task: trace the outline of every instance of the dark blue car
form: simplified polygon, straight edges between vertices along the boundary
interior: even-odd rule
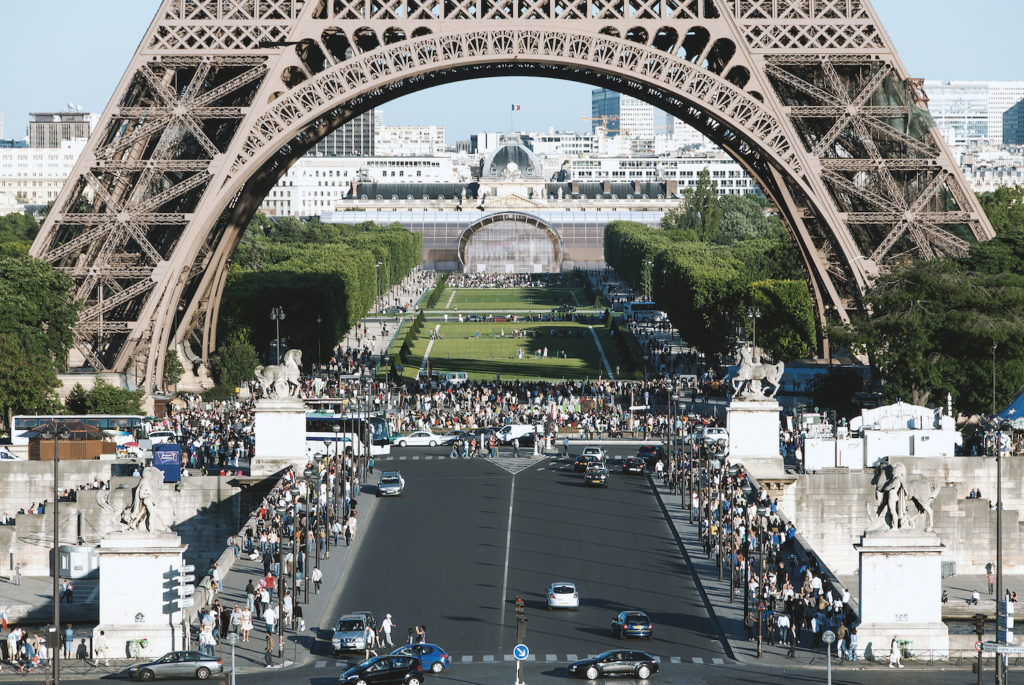
[[[653,626],[651,620],[645,613],[638,611],[622,611],[613,618],[611,625],[611,631],[613,636],[618,638],[633,637],[651,639],[653,632]]]
[[[396,649],[390,654],[397,655],[404,655],[416,657],[420,663],[421,669],[425,671],[429,670],[434,673],[439,673],[451,666],[451,659],[450,655],[437,645],[428,643],[407,645]]]

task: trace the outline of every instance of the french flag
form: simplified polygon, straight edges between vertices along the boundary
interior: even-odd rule
[[[517,111],[521,109],[521,107],[522,106],[513,104],[512,106],[511,104],[512,111]]]

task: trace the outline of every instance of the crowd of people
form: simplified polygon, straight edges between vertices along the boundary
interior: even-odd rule
[[[171,431],[176,434],[183,451],[183,468],[192,469],[204,475],[229,470],[238,472],[242,464],[250,458],[254,449],[253,402],[233,401],[204,402],[197,396],[183,396],[184,406],[172,404],[167,416],[154,424],[151,431]]]
[[[534,287],[541,288],[564,287],[564,278],[559,274],[501,273],[454,273],[448,277],[447,286],[451,288],[515,288]]]

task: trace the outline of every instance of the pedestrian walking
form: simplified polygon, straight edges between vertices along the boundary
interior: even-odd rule
[[[519,439],[515,438],[512,442],[513,452],[513,457],[518,459],[519,455]]]
[[[70,659],[71,657],[72,649],[74,645],[74,631],[72,625],[68,623],[63,633],[63,654],[65,659]]]
[[[14,574],[14,585],[21,585],[21,580],[22,574],[20,561],[15,565]]]
[[[253,629],[252,611],[247,607],[241,611],[241,624],[240,622],[242,642],[248,642],[250,638],[250,634]]]
[[[389,648],[395,647],[392,639],[392,631],[394,627],[394,624],[392,620],[392,615],[388,613],[381,625],[382,633],[383,631],[382,646],[385,642]]]
[[[273,654],[275,646],[272,632],[269,631],[266,633],[265,650],[264,656],[265,660],[265,668],[271,668],[273,665]]]
[[[315,594],[319,594],[320,588],[322,581],[322,572],[319,567],[315,567],[311,574],[311,579],[314,584],[314,590]]]
[[[898,639],[898,635],[894,635],[890,643],[889,666],[890,669],[895,668],[903,668],[903,666],[900,662],[901,657],[900,652],[900,648]]]
[[[378,653],[376,649],[377,644],[375,631],[373,630],[372,626],[367,623],[364,630],[364,660],[369,659],[372,652],[373,656],[378,656]]]
[[[269,633],[274,633],[275,631],[277,619],[277,613],[273,606],[269,606],[264,612],[264,619],[268,634]]]
[[[106,666],[108,645],[105,635],[105,631],[100,631],[98,636],[95,638],[93,646],[94,657],[97,664]]]

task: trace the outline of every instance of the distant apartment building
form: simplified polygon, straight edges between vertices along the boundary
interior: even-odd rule
[[[928,109],[938,128],[948,144],[958,147],[974,148],[1007,144],[1003,130],[1003,121],[1005,112],[1024,98],[1024,81],[925,81],[925,89],[929,98]]]
[[[538,155],[590,156],[597,153],[599,148],[598,136],[592,133],[581,133],[573,131],[550,131],[546,133],[540,133],[530,134],[530,146],[534,153]]]
[[[436,125],[408,126],[387,126],[378,124],[375,133],[375,156],[382,157],[429,156],[442,154],[446,150],[444,126]]]
[[[568,180],[582,182],[604,182],[663,183],[682,191],[686,188],[696,186],[702,169],[708,168],[712,181],[716,183],[719,195],[744,194],[757,191],[757,185],[741,166],[724,154],[687,157],[607,158],[576,159],[567,161]]]
[[[607,89],[600,88],[592,90],[591,125],[592,132],[596,132],[600,129],[605,129],[610,137],[622,135],[638,140],[653,140],[655,133],[655,118],[656,108],[645,101]]]
[[[86,144],[85,139],[79,139],[62,141],[58,147],[52,148],[26,147],[0,148],[0,195],[15,199],[19,204],[42,205],[54,201]]]
[[[1024,100],[1021,100],[1006,111],[1003,115],[1003,141],[1005,145],[1018,146],[1024,145]]]
[[[317,157],[370,157],[375,155],[375,139],[376,123],[374,110],[370,110],[361,114],[330,133],[310,149],[306,156]]]
[[[87,139],[99,120],[99,114],[76,111],[62,111],[53,113],[31,113],[28,128],[29,147],[39,149],[56,149],[61,147],[63,142],[79,139]]]
[[[976,193],[990,192],[1005,186],[1024,186],[1024,157],[1019,149],[1016,153],[1005,150],[987,151],[962,155],[960,165],[969,187]]]

